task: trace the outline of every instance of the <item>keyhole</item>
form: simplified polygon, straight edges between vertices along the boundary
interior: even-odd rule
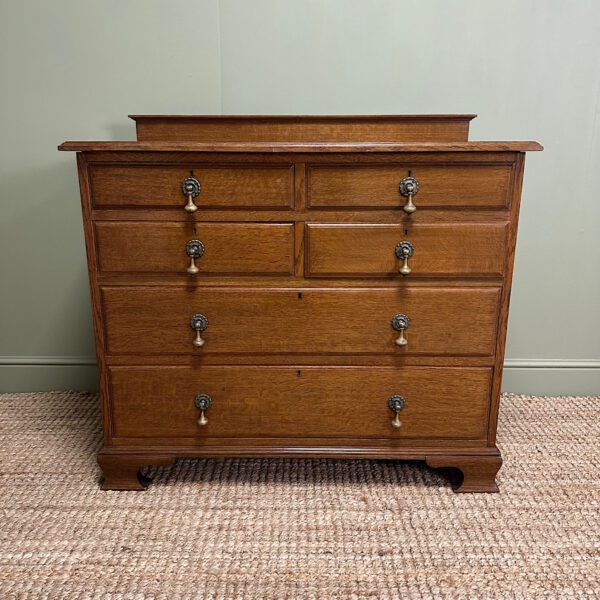
[[[409,234],[409,231],[406,227],[404,230],[404,234],[407,235]]]
[[[302,376],[302,372],[301,370],[297,370],[297,376],[300,377]]]
[[[298,292],[298,300],[302,300],[302,292]]]

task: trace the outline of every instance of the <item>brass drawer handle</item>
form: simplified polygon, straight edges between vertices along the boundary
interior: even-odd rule
[[[400,428],[402,424],[399,418],[400,411],[404,408],[405,404],[405,400],[402,396],[398,395],[394,395],[389,398],[388,402],[388,406],[391,411],[395,413],[394,419],[392,419],[391,424],[396,429]]]
[[[410,321],[409,317],[404,314],[398,314],[393,317],[392,321],[392,325],[393,329],[399,332],[399,337],[395,341],[396,345],[403,347],[408,345],[408,341],[404,335],[405,330],[409,327]]]
[[[188,201],[184,208],[187,212],[191,214],[198,210],[198,206],[194,203],[193,199],[199,195],[201,188],[200,184],[198,180],[191,176],[182,181],[182,193],[187,197]]]
[[[407,275],[411,273],[411,269],[408,265],[408,261],[413,255],[415,250],[413,245],[407,241],[402,241],[396,245],[395,250],[395,254],[397,258],[403,261],[403,264],[399,271],[402,275]]]
[[[417,194],[419,189],[419,183],[417,179],[411,176],[409,170],[409,176],[402,179],[399,185],[399,191],[401,195],[408,198],[407,203],[403,206],[403,210],[407,213],[410,214],[415,212],[417,208],[413,202],[413,196]]]
[[[210,408],[212,404],[212,400],[210,396],[206,394],[198,394],[195,398],[194,402],[197,409],[201,411],[197,423],[199,426],[203,426],[207,425],[208,421],[205,412]]]
[[[196,336],[192,343],[195,348],[201,348],[205,344],[205,340],[201,337],[201,333],[207,329],[208,325],[208,320],[206,316],[200,313],[198,313],[193,315],[190,321],[190,328],[196,332]]]
[[[197,274],[199,270],[195,263],[195,259],[202,257],[204,253],[204,244],[199,240],[189,240],[186,245],[186,253],[190,259],[190,263],[187,269],[187,273],[193,275]]]

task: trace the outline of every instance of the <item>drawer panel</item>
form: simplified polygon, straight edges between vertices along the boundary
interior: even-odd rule
[[[512,168],[511,164],[491,165],[466,165],[448,164],[426,165],[408,165],[397,164],[372,166],[327,166],[313,165],[307,168],[307,202],[311,208],[401,208],[408,199],[399,193],[399,183],[409,173],[418,180],[419,189],[413,200],[417,208],[450,208],[463,207],[486,208],[505,208],[509,202]]]
[[[168,366],[164,367],[111,367],[110,372],[113,436],[121,438],[148,437],[174,438],[267,437],[356,437],[358,446],[361,438],[483,438],[486,434],[491,372],[488,368],[440,368],[418,367],[389,368],[357,367],[281,367],[209,366],[197,368]],[[395,415],[387,405],[391,395],[402,395],[406,404],[399,414],[401,428],[392,428],[391,421]],[[194,403],[196,394],[208,394],[213,402],[205,414],[208,421],[203,427],[197,424],[200,413]]]
[[[407,241],[414,247],[413,256],[407,261],[411,271],[409,277],[430,276],[501,276],[505,268],[508,226],[504,223],[458,223],[454,224],[411,224],[408,236],[403,226],[396,225],[346,224],[307,224],[306,229],[307,242],[306,271],[307,276],[403,276],[398,273],[404,262],[396,257],[395,249],[398,242]]]
[[[500,288],[437,288],[301,289],[207,288],[103,287],[102,292],[107,338],[107,351],[111,354],[203,354],[212,353],[267,354],[369,354],[494,355]],[[190,327],[190,318],[198,312],[208,318],[208,328],[201,334],[206,343],[201,349],[193,348],[195,333]],[[400,312],[411,319],[405,334],[409,344],[401,348],[394,342],[400,335],[392,328],[391,319]]]
[[[196,223],[196,234],[192,233],[191,224],[176,222],[134,222],[98,221],[94,224],[97,244],[99,269],[102,273],[119,272],[184,274],[190,265],[190,258],[186,251],[186,244],[192,240],[200,240],[203,246],[203,255],[193,260],[200,274],[293,274],[294,246],[293,223]]]
[[[201,191],[194,201],[199,208],[214,208],[218,209],[241,208],[290,209],[293,205],[294,193],[292,164],[270,166],[236,165],[227,166],[211,165],[193,167],[194,177],[200,182]],[[90,174],[93,204],[95,208],[146,207],[183,208],[188,200],[182,193],[182,183],[190,174],[192,167],[176,166],[136,166],[90,165]]]

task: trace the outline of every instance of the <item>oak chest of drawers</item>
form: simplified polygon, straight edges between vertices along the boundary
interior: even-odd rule
[[[542,149],[535,142],[467,142],[471,115],[372,117],[136,117],[138,139],[134,142],[66,142],[59,149],[77,151],[103,410],[104,445],[99,455],[105,489],[142,489],[149,483],[138,473],[143,465],[167,465],[179,457],[253,456],[418,459],[433,467],[454,467],[459,475],[456,491],[497,491],[495,476],[502,463],[495,439],[513,261],[525,151]]]

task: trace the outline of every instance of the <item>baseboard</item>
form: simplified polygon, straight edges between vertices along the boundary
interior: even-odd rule
[[[94,356],[0,356],[0,366],[77,366],[95,366],[97,361]]]
[[[16,392],[66,390],[97,391],[98,387],[98,376],[95,357],[73,356],[0,356],[0,392]]]
[[[508,392],[536,395],[575,395],[579,396],[594,395],[600,395],[600,360],[593,359],[589,360],[555,359],[509,359],[505,360],[502,390]]]
[[[600,360],[538,359],[506,359],[503,380],[503,391],[517,393],[540,395],[600,395]],[[0,392],[20,392],[70,389],[86,391],[97,391],[98,381],[95,357],[59,356],[44,357],[0,356]]]

